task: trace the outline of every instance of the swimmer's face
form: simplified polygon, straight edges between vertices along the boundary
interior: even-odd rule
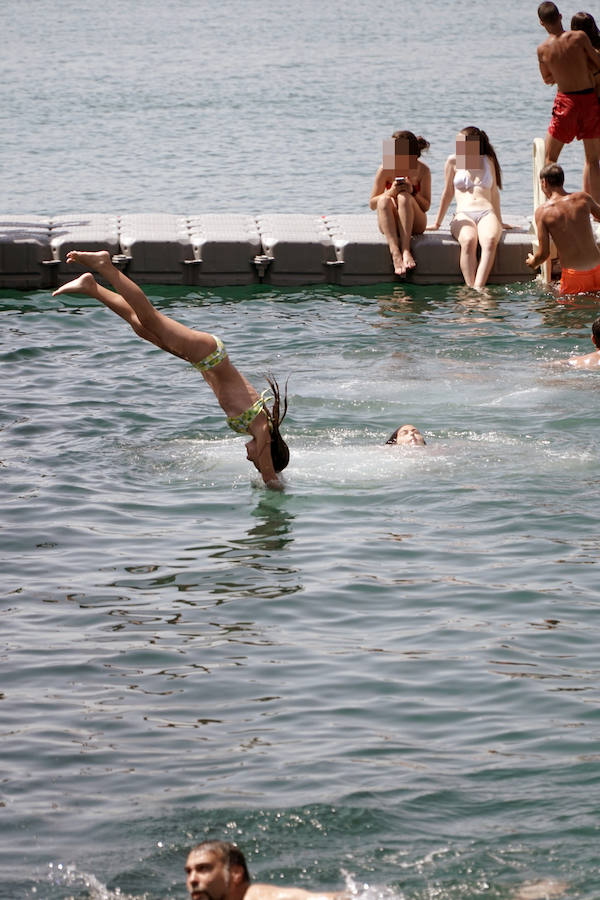
[[[480,152],[480,145],[478,136],[467,137],[460,131],[456,136],[456,168],[477,169],[482,167],[482,156]]]
[[[407,424],[398,429],[396,433],[396,444],[418,446],[424,446],[426,443],[424,437],[415,426]]]
[[[417,156],[410,153],[409,140],[400,138],[396,139],[391,138],[383,141],[383,170],[392,172],[396,175],[407,175],[417,169]]]
[[[225,900],[229,890],[231,878],[229,869],[216,851],[208,849],[192,850],[188,856],[185,867],[186,877],[186,886],[192,900]]]

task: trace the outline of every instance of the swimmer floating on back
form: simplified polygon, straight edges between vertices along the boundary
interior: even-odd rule
[[[414,425],[406,424],[395,430],[385,443],[392,444],[416,446],[425,446],[426,442],[420,431]]]
[[[98,284],[91,273],[87,273],[59,288],[53,295],[67,294],[83,294],[97,299],[130,324],[136,334],[164,350],[189,362],[200,371],[226,414],[229,426],[236,432],[250,435],[251,439],[246,445],[247,457],[260,473],[265,484],[270,488],[281,489],[282,485],[278,475],[289,463],[289,450],[279,431],[279,426],[287,411],[287,394],[281,405],[279,388],[275,379],[267,379],[273,394],[273,408],[269,410],[265,401],[232,364],[220,339],[208,333],[193,330],[157,311],[139,287],[113,265],[109,253],[105,251],[96,252],[72,251],[67,254],[67,263],[77,263],[96,271],[115,288],[116,293]]]

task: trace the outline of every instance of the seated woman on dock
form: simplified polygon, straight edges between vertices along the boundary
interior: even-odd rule
[[[502,186],[501,170],[494,150],[486,133],[475,126],[468,126],[456,135],[456,154],[449,156],[445,166],[445,185],[435,223],[427,230],[438,230],[454,196],[456,203],[456,211],[450,226],[451,233],[460,243],[460,266],[466,285],[482,290],[486,283],[494,263],[497,247],[504,227],[501,218],[499,190]],[[477,254],[478,243],[481,247],[481,255],[478,263]]]
[[[246,445],[247,457],[260,473],[265,484],[270,488],[281,489],[282,484],[277,474],[287,466],[289,459],[289,450],[279,431],[279,427],[287,411],[287,391],[282,404],[277,381],[267,377],[273,396],[273,406],[269,411],[265,398],[266,390],[261,396],[231,363],[221,340],[211,334],[191,329],[156,310],[139,287],[113,265],[108,252],[72,251],[67,254],[67,263],[76,263],[95,271],[112,285],[116,293],[98,284],[91,273],[86,273],[56,290],[53,295],[68,294],[83,294],[98,300],[130,324],[136,334],[166,351],[185,360],[198,369],[215,394],[217,400],[227,416],[227,423],[237,433],[250,435],[251,439]]]
[[[419,159],[421,152],[431,146],[422,136],[416,137],[411,131],[398,131],[383,142],[383,163],[377,171],[369,206],[377,212],[379,228],[386,238],[391,252],[395,275],[405,276],[408,271],[416,266],[410,247],[411,234],[423,234],[427,224],[426,214],[431,202],[431,174],[429,168]]]

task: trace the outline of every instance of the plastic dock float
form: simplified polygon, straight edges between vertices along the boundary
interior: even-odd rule
[[[79,270],[65,263],[68,250],[107,250],[121,269],[139,283],[215,286],[255,284],[290,285],[324,284],[357,285],[396,281],[387,242],[378,229],[376,215],[372,212],[358,215],[242,214],[76,214],[48,217],[29,215],[0,217],[0,288],[33,289],[52,289],[75,277]],[[413,237],[411,246],[418,266],[405,278],[408,284],[461,283],[458,243],[446,227],[436,231]],[[503,232],[489,283],[529,282],[536,276],[524,263],[535,239],[530,218],[506,218],[513,229]]]

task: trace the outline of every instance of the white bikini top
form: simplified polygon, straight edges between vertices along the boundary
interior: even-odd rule
[[[476,186],[486,189],[491,189],[493,185],[493,178],[490,163],[488,157],[483,155],[483,168],[479,170],[458,169],[456,171],[453,184],[456,190],[472,192]],[[472,179],[471,172],[483,172]]]

